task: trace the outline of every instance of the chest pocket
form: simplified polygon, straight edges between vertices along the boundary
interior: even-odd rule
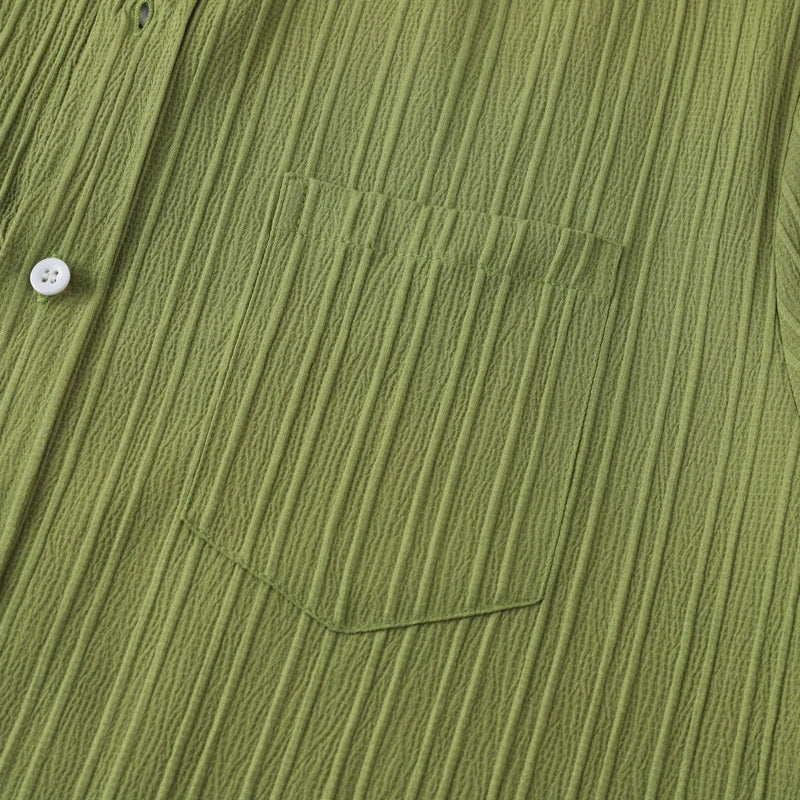
[[[541,601],[552,561],[621,252],[620,244],[550,223],[419,204],[406,199],[353,189],[294,174],[285,174],[266,250],[243,317],[234,326],[235,342],[205,428],[201,457],[192,475],[184,517],[194,531],[326,625],[341,632],[365,631],[503,610]]]

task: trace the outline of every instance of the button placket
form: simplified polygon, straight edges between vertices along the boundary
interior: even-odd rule
[[[0,497],[19,497],[20,503],[6,507],[4,530],[0,531],[0,568],[22,524],[25,498],[34,488],[30,483],[62,417],[59,412],[71,393],[86,387],[72,380],[79,363],[86,363],[86,347],[118,266],[115,256],[135,198],[139,177],[163,102],[191,9],[186,2],[158,10],[157,16],[151,2],[144,30],[130,23],[142,3],[138,0],[110,14],[101,12],[85,50],[97,69],[82,68],[95,76],[94,86],[75,86],[75,95],[60,106],[84,111],[71,137],[60,136],[55,149],[37,165],[40,184],[51,180],[52,188],[41,193],[49,200],[43,208],[31,195],[18,210],[0,250],[6,268],[0,275],[0,294],[6,294],[5,317],[0,327],[0,376],[7,379],[0,388],[0,460],[19,465],[0,482]],[[37,359],[36,344],[43,336],[60,341],[61,358]],[[35,428],[11,425],[17,417],[36,420]],[[45,305],[31,306],[37,299]]]

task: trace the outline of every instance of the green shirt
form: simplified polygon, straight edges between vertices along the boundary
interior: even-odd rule
[[[0,0],[0,791],[7,799],[537,800],[786,799],[800,797],[800,5],[796,0],[574,0],[304,0],[151,0],[146,14],[139,0]]]

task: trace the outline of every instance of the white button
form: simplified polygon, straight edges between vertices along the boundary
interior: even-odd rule
[[[42,260],[35,264],[30,274],[30,281],[33,288],[42,295],[54,295],[65,289],[70,280],[70,270],[66,263],[58,258],[50,257]]]

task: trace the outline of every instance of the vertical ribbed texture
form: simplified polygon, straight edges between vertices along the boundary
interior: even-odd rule
[[[797,796],[800,563],[800,59],[797,3],[680,3],[433,2],[153,0],[147,26],[137,29],[138,2],[8,4],[0,43],[0,798],[294,799],[785,798]],[[53,254],[69,262],[74,280],[62,295],[40,299],[27,284],[32,263]]]

